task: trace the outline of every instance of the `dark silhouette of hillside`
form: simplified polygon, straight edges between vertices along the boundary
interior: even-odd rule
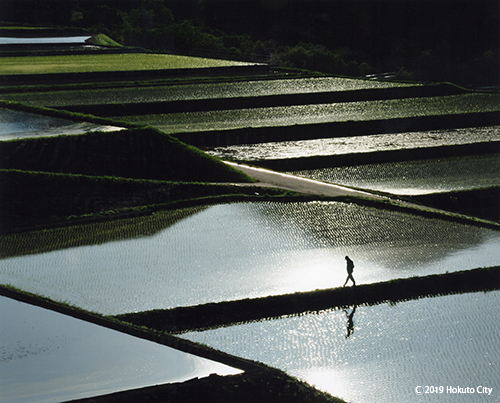
[[[482,86],[499,85],[500,7],[497,0],[265,0],[104,0],[97,2],[93,0],[3,0],[0,6],[3,20],[23,24],[56,25],[82,27],[102,32],[127,45],[178,53],[189,53],[269,62],[280,65],[323,71],[329,73],[357,75],[393,71],[398,77],[431,81],[450,81],[460,84]]]

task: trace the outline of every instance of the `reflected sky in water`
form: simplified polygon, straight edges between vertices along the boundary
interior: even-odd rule
[[[91,38],[91,36],[79,36],[57,37],[38,37],[34,38],[18,37],[0,37],[0,45],[11,44],[51,44],[74,43],[85,43],[86,40]]]
[[[112,131],[123,130],[123,128],[106,125],[102,125],[86,122],[77,122],[30,113],[0,108],[0,141],[36,137],[40,137],[55,136],[67,134],[82,134],[87,132],[100,131]]]
[[[16,301],[0,296],[0,401],[16,402],[44,402],[65,401],[164,383],[180,382],[198,377],[204,377],[212,373],[223,375],[239,373],[240,370],[148,341],[131,336],[45,309]]]
[[[354,276],[358,284],[386,281],[390,279],[500,265],[500,232],[438,220],[336,202],[313,202],[309,203],[238,203],[213,206],[179,221],[159,232],[145,236],[91,246],[76,247],[35,255],[0,259],[0,283],[8,283],[25,290],[105,314],[114,314],[288,293],[342,286],[346,276],[344,255],[349,255],[355,262]],[[60,237],[64,239],[66,229],[60,229]],[[91,232],[96,226],[89,226]]]
[[[182,337],[243,357],[260,361],[300,378],[333,395],[354,403],[448,402],[455,403],[499,402],[500,396],[500,330],[496,308],[500,302],[500,291],[476,293],[429,298],[391,305],[387,304],[369,307],[357,306],[352,319],[353,327],[349,336],[349,318],[352,308],[325,312],[258,322],[200,332],[185,333]],[[417,386],[443,386],[443,393],[419,396],[414,392]],[[446,386],[475,388],[475,394],[458,394],[446,393]],[[477,393],[477,386],[494,388],[490,396]]]

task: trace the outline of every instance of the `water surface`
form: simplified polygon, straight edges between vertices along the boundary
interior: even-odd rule
[[[85,122],[78,123],[64,119],[50,117],[42,115],[0,108],[0,141],[37,137],[45,137],[62,135],[67,134],[81,134],[96,131],[114,131],[123,130],[123,128],[107,125],[102,125]]]
[[[222,375],[240,373],[240,370],[155,343],[141,339],[48,310],[0,296],[0,387],[1,393],[0,402],[45,402],[64,401],[88,397],[158,384],[181,382],[215,373]]]
[[[456,145],[470,144],[482,142],[500,141],[500,126],[483,127],[413,132],[359,136],[277,142],[270,142],[255,144],[248,144],[217,147],[206,151],[210,154],[221,158],[245,161],[254,161],[272,159],[288,159],[318,156],[329,156],[343,154],[354,154],[374,152]]]
[[[84,42],[92,37],[88,35],[86,36],[79,36],[57,37],[38,37],[34,38],[18,37],[0,37],[0,45],[11,44],[52,44],[75,43],[86,43]]]
[[[367,101],[277,107],[214,111],[132,116],[121,118],[134,123],[149,124],[169,133],[193,131],[216,130],[224,130],[247,127],[286,126],[349,121],[349,120],[360,121],[428,116],[496,111],[500,111],[500,94],[467,94],[463,95],[422,98],[409,98],[393,100]]]
[[[276,80],[261,80],[227,83],[197,84],[158,86],[123,88],[92,89],[63,91],[7,94],[3,94],[1,98],[31,104],[35,104],[48,106],[81,105],[108,103],[156,102],[241,97],[250,97],[274,95],[342,91],[413,86],[416,84],[406,84],[331,77],[322,77],[320,78],[284,79]]]
[[[326,168],[311,170],[305,170],[292,172],[293,174],[326,182],[401,195],[417,195],[484,188],[495,186],[500,186],[500,154],[486,154],[488,155],[469,156],[388,163]]]
[[[0,283],[7,283],[28,291],[104,314],[114,314],[280,294],[342,286],[346,276],[344,255],[348,255],[356,262],[354,277],[358,283],[369,283],[399,278],[500,265],[500,232],[438,220],[336,202],[312,202],[308,203],[240,203],[212,206],[167,226],[156,225],[164,230],[152,231],[150,236],[130,233],[129,238],[95,245],[75,247],[44,253],[0,259]],[[76,233],[70,228],[42,232],[42,237],[4,237],[4,249],[9,250],[8,242],[56,242],[62,239],[71,244],[71,237],[98,237],[99,227],[79,227]],[[158,213],[153,218],[159,222],[171,221],[169,214]],[[128,220],[123,220],[123,226],[128,228]],[[106,232],[109,224],[103,224]]]
[[[201,332],[185,333],[183,337],[241,357],[259,361],[282,370],[336,396],[353,403],[450,402],[479,403],[477,402],[500,402],[500,327],[496,308],[500,302],[500,291],[476,293],[429,298],[390,305],[367,306],[349,307],[345,309],[245,324]],[[443,393],[417,395],[414,390],[418,386],[424,387],[418,391],[425,391],[425,386],[443,386]],[[447,387],[469,387],[474,390],[474,394],[447,393]],[[479,394],[477,387],[493,388],[491,395]]]

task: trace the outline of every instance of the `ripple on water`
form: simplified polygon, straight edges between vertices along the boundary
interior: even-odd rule
[[[337,202],[314,202],[310,203],[243,203],[219,205],[193,211],[176,221],[171,221],[169,212],[159,213],[149,218],[153,223],[168,222],[156,232],[131,234],[125,239],[111,239],[107,242],[99,235],[96,245],[81,246],[0,260],[0,283],[9,283],[19,288],[105,314],[114,314],[280,294],[341,286],[345,280],[345,254],[352,257],[356,266],[354,275],[358,283],[369,283],[407,277],[499,265],[500,237],[498,232],[444,221]],[[87,232],[90,241],[99,234],[114,232],[108,223],[85,226],[77,230],[70,228],[40,232],[39,239],[47,243],[65,241],[70,245],[74,237],[76,245]],[[127,229],[138,229],[137,221],[123,220],[112,224]],[[36,233],[24,241],[38,245]],[[5,238],[16,244],[25,238],[14,236]]]
[[[428,298],[391,305],[387,304],[369,307],[357,307],[353,316],[353,333],[347,338],[347,314],[342,310],[338,310],[246,324],[200,332],[185,333],[182,337],[246,358],[260,361],[303,379],[332,394],[354,403],[381,401],[392,403],[424,401],[415,394],[415,386],[443,386],[445,392],[434,398],[447,402],[497,402],[500,396],[500,379],[497,375],[500,364],[500,330],[495,307],[500,303],[500,291],[485,293],[475,293]],[[446,393],[446,386],[476,387],[485,386],[493,389],[492,396],[484,396]],[[346,313],[353,311],[351,306]]]

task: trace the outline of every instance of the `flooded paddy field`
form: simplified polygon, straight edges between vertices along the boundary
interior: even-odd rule
[[[260,361],[282,370],[338,397],[356,403],[386,402],[391,403],[432,401],[455,402],[497,402],[500,397],[500,381],[497,375],[500,362],[500,332],[495,308],[500,301],[500,291],[428,298],[391,305],[361,306],[237,325],[208,331],[185,333],[182,337],[238,356]],[[474,393],[459,393],[457,387],[473,389]],[[426,394],[425,386],[437,387],[434,393]],[[416,393],[416,386],[421,386],[422,396]]]
[[[392,100],[350,102],[294,106],[211,111],[129,116],[120,118],[132,123],[152,125],[168,133],[175,133],[233,129],[249,127],[261,127],[303,125],[334,122],[357,121],[362,121],[456,114],[464,114],[482,112],[492,112],[500,110],[500,94],[467,94],[449,96],[420,98],[411,98]]]
[[[326,156],[342,154],[363,153],[427,147],[432,147],[485,142],[500,140],[500,126],[481,127],[397,133],[347,137],[342,137],[307,140],[290,141],[235,145],[211,148],[206,150],[209,154],[225,159],[240,161],[255,161],[271,159],[276,160],[320,156]]]
[[[367,89],[401,88],[415,86],[410,84],[331,77],[313,78],[246,81],[242,82],[204,83],[177,85],[168,85],[133,87],[128,88],[123,87],[100,89],[71,90],[47,92],[7,93],[0,95],[3,99],[35,105],[56,106],[105,104],[196,100],[244,97],[254,97],[274,95],[316,93],[338,91],[351,91]]]
[[[151,232],[137,232],[137,225],[130,225],[130,220],[119,221],[124,229],[123,237],[93,245],[96,234],[107,231],[111,223],[60,229],[3,238],[6,252],[22,241],[34,246],[34,254],[0,259],[0,283],[9,284],[24,290],[104,314],[115,314],[289,293],[342,286],[345,279],[345,254],[355,261],[355,279],[361,284],[422,275],[442,273],[498,265],[500,261],[500,235],[495,231],[444,221],[338,202],[225,204],[208,207],[197,212],[188,210],[184,219],[172,221],[170,214],[158,213],[152,217]],[[65,249],[42,253],[35,252],[40,246],[60,243],[62,238],[66,241]],[[76,245],[84,236],[90,239],[81,246],[72,246],[72,237]]]
[[[435,159],[349,166],[297,171],[291,172],[293,174],[321,181],[400,195],[419,195],[471,189],[488,188],[494,186],[500,186],[500,154],[469,156]]]
[[[95,124],[87,122],[77,123],[73,121],[31,113],[1,108],[0,109],[0,141],[24,138],[53,136],[73,134],[82,134],[87,132],[100,131],[116,131],[124,129],[116,126]]]
[[[212,373],[223,375],[240,373],[240,370],[219,363],[77,319],[45,309],[0,296],[0,326],[2,337],[0,341],[0,388],[2,392],[1,401],[16,402],[45,402],[64,401],[100,395],[113,392],[165,383],[181,382],[199,377],[205,377]]]
[[[30,45],[37,44],[70,44],[75,43],[82,44],[86,41],[91,38],[91,35],[87,35],[85,36],[69,36],[39,37],[32,38],[26,37],[0,37],[0,45],[22,45],[26,44]]]

